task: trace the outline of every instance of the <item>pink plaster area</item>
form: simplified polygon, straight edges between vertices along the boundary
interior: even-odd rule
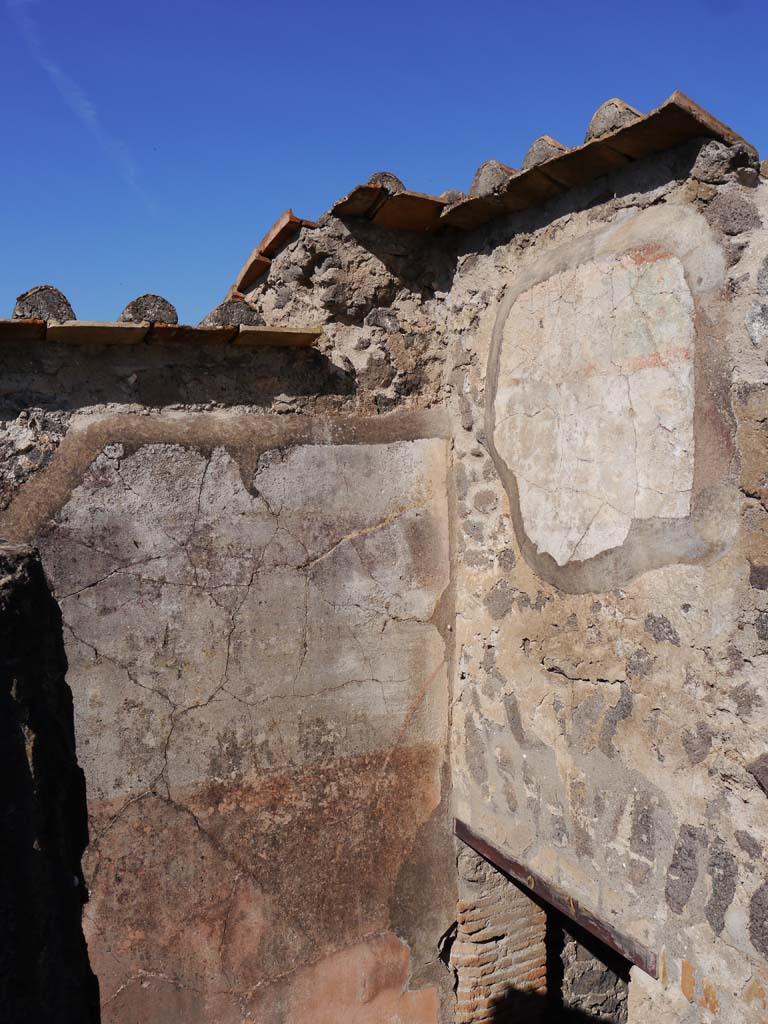
[[[257,1018],[267,1024],[289,1021],[293,1024],[391,1024],[437,1024],[439,1004],[437,989],[430,987],[415,991],[406,991],[409,974],[409,954],[407,946],[392,933],[385,933],[332,954],[301,970],[284,982],[284,994],[280,995],[272,987],[265,999],[265,1005],[257,1011]]]

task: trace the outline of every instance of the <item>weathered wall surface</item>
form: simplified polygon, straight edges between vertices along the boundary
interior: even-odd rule
[[[0,533],[39,542],[62,613],[92,820],[87,927],[108,1021],[123,1024],[135,1012],[188,1021],[448,1021],[453,1013],[451,975],[437,959],[437,944],[456,919],[461,937],[453,959],[466,1021],[512,1007],[505,989],[527,988],[529,1009],[540,1005],[540,919],[524,901],[510,911],[534,945],[513,950],[517,933],[489,934],[490,950],[460,952],[475,941],[473,903],[506,913],[513,894],[483,891],[483,881],[458,873],[448,836],[446,738],[450,721],[455,814],[473,829],[659,958],[660,979],[632,976],[628,1021],[763,1021],[768,1013],[768,882],[761,856],[768,834],[764,675],[768,633],[765,441],[768,328],[768,187],[738,153],[712,142],[681,147],[475,231],[418,235],[328,216],[283,247],[247,298],[269,324],[325,327],[319,353],[158,346],[90,350],[39,343],[7,348],[2,393]]]
[[[42,1024],[54,1019],[66,1024],[95,1024],[98,1020],[98,985],[89,965],[81,923],[81,908],[86,897],[80,860],[88,838],[84,780],[76,758],[71,694],[65,680],[66,667],[59,610],[50,593],[36,551],[24,546],[0,545],[0,752],[1,764],[0,924],[3,936],[0,957],[0,1022]]]
[[[449,563],[447,446],[440,418],[366,425],[227,413],[102,413],[75,414],[50,463],[30,478],[6,511],[6,530],[34,530],[62,613],[81,759],[87,779],[92,834],[85,867],[91,897],[84,916],[91,960],[101,984],[103,1021],[128,1021],[139,1015],[200,1022],[362,1020],[436,1021],[449,1013],[450,975],[437,959],[437,941],[453,919],[452,851],[445,804],[447,716]]]
[[[456,434],[457,497],[461,524],[457,600],[458,677],[453,711],[455,814],[502,850],[597,914],[604,922],[660,955],[660,981],[646,980],[629,1004],[629,1020],[764,1021],[768,1004],[766,873],[762,855],[768,835],[765,732],[766,442],[766,255],[768,251],[768,183],[748,188],[724,168],[721,149],[711,143],[694,164],[665,182],[639,168],[612,188],[614,196],[588,210],[517,222],[507,237],[467,248],[449,300],[465,353],[455,409],[466,427]]]

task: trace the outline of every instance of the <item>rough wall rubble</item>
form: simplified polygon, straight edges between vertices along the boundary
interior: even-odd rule
[[[566,932],[562,935],[565,940],[560,954],[563,966],[561,995],[562,1005],[566,1010],[579,1011],[587,1015],[589,1020],[606,1024],[626,1024],[628,1011],[628,980],[624,972],[606,963],[579,940]]]

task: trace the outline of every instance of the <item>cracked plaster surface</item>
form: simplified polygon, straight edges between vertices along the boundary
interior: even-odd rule
[[[349,754],[385,747],[394,741],[408,711],[414,685],[443,670],[442,638],[429,620],[448,579],[443,441],[426,440],[388,445],[301,446],[264,453],[247,488],[236,463],[222,447],[208,455],[176,445],[148,445],[126,458],[120,445],[106,446],[41,543],[48,571],[62,609],[80,739],[91,799],[110,800],[162,780],[171,788],[230,774],[233,758],[240,772],[297,763],[307,755],[306,730],[319,732],[317,744]],[[430,694],[411,726],[412,740],[437,740]]]
[[[585,560],[625,542],[633,519],[680,518],[688,516],[693,482],[694,338],[693,302],[679,258],[648,247],[617,256],[605,256],[555,274],[519,295],[504,326],[495,404],[495,446],[517,480],[523,524],[532,541],[561,566],[572,560]]]
[[[440,774],[447,724],[447,670],[443,639],[433,618],[449,579],[445,440],[424,439],[371,444],[292,445],[264,450],[248,468],[223,446],[207,450],[167,443],[105,446],[38,542],[62,613],[81,764],[87,777],[92,838],[84,871],[92,894],[85,920],[92,960],[101,982],[103,1020],[118,1022],[139,1005],[149,1012],[231,1024],[268,1018],[285,1000],[297,1014],[293,981],[331,957],[331,964],[392,942],[389,905],[418,830],[440,803]],[[400,995],[405,981],[399,975],[382,986],[381,1000],[426,1021],[435,1017],[436,988]],[[331,893],[338,913],[327,913]],[[403,958],[399,943],[389,959]]]

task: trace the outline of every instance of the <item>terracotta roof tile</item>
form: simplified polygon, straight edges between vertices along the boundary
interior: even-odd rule
[[[450,207],[442,216],[442,222],[456,227],[473,228],[503,213],[537,205],[575,185],[585,184],[620,167],[624,163],[665,150],[697,137],[711,137],[728,144],[744,141],[737,133],[705,111],[682,93],[676,91],[666,102],[649,114],[527,170],[512,178],[490,196],[465,200]],[[549,189],[542,186],[542,175],[550,182]]]
[[[253,250],[243,266],[229,294],[244,291],[250,287],[269,269],[271,257],[298,234],[302,227],[316,227],[316,222],[296,217],[289,208],[272,226],[257,247]]]
[[[364,216],[382,226],[393,229],[423,231],[431,230],[439,225],[441,212],[448,205],[446,201],[437,197],[407,190],[395,193],[389,193],[379,185],[361,185],[332,206],[332,213],[339,217],[349,217]]]
[[[358,186],[340,200],[336,202],[332,208],[332,213],[339,217],[350,217],[367,216],[386,198],[387,192],[381,184],[366,184]]]
[[[377,207],[371,218],[375,223],[388,228],[407,230],[428,231],[439,226],[441,214],[447,203],[437,197],[409,191],[402,191],[385,197],[384,201]]]

